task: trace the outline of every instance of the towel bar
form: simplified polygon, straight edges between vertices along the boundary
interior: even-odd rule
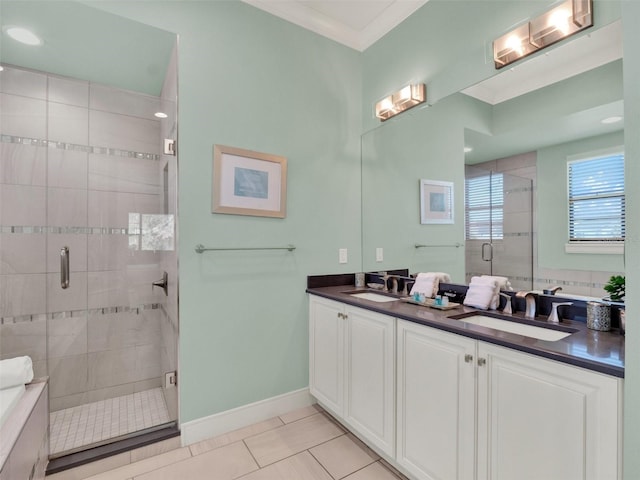
[[[433,245],[419,244],[415,244],[416,249],[420,248],[435,247],[453,247],[458,248],[464,246],[464,244],[462,243],[456,243],[454,244],[449,244]]]
[[[293,245],[288,245],[285,247],[234,247],[226,248],[210,247],[206,247],[201,244],[195,246],[195,251],[200,254],[206,251],[237,251],[260,250],[285,250],[292,251],[297,248]]]

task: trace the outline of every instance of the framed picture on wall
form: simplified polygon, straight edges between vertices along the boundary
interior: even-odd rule
[[[420,179],[420,196],[421,218],[421,224],[454,224],[453,194],[453,182],[439,181]]]
[[[256,152],[228,146],[214,145],[213,162],[212,213],[216,213],[284,218],[286,214],[286,186],[287,158],[280,156]]]

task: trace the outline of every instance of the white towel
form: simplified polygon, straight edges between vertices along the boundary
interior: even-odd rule
[[[500,276],[496,276],[482,275],[481,278],[488,278],[495,279],[498,283],[498,287],[502,290],[513,291],[513,289],[507,277]]]
[[[0,361],[0,389],[8,388],[26,384],[32,381],[34,376],[32,362],[31,358],[27,356],[22,356]]]
[[[463,303],[465,305],[471,306],[482,309],[488,309],[497,310],[499,303],[499,292],[500,290],[498,281],[490,277],[478,277],[476,276],[471,278],[468,290]]]
[[[447,273],[441,272],[427,272],[425,273],[418,273],[415,281],[410,293],[411,296],[415,293],[421,293],[430,298],[434,298],[437,294],[440,282],[450,282],[450,277]]]
[[[474,285],[469,285],[468,290],[463,302],[464,305],[484,310],[486,310],[490,307],[494,294],[494,288],[488,284],[476,284]]]

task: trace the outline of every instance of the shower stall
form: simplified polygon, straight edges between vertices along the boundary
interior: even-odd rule
[[[466,280],[468,284],[473,276],[486,275],[503,276],[508,278],[514,290],[529,290],[533,288],[534,243],[533,194],[533,183],[531,179],[518,176],[499,171],[489,170],[476,166],[465,165],[465,250]]]
[[[32,358],[36,377],[49,376],[50,436],[50,458],[62,457],[163,429],[175,429],[178,421],[177,367],[178,323],[177,259],[177,159],[171,148],[177,134],[177,62],[174,43],[159,96],[4,63],[0,78],[0,360],[26,354]]]

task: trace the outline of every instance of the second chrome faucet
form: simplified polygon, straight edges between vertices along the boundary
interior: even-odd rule
[[[530,318],[532,319],[536,317],[536,297],[533,292],[520,291],[515,294],[515,298],[524,298],[526,306],[525,309],[525,318]]]

